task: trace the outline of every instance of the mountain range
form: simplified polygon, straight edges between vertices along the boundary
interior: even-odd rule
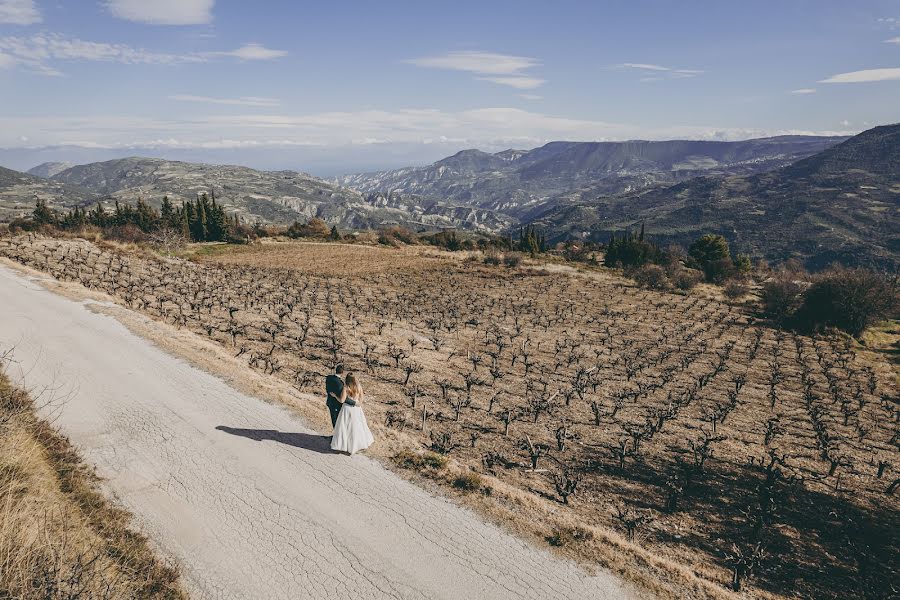
[[[546,231],[550,240],[579,239],[606,241],[612,233],[644,226],[660,244],[675,243],[686,245],[703,233],[718,233],[726,236],[737,249],[774,262],[793,255],[811,268],[820,268],[834,262],[896,268],[900,254],[900,124],[873,128],[816,154],[772,171],[740,176],[697,177],[668,187],[608,196],[602,184],[573,194],[533,219],[533,223]]]
[[[395,224],[416,228],[462,228],[496,232],[512,225],[513,221],[473,207],[452,206],[435,199],[403,198],[396,194],[363,193],[296,171],[262,171],[240,166],[189,163],[152,158],[133,157],[62,168],[55,163],[46,163],[32,169],[34,173],[53,173],[44,178],[5,169],[6,177],[0,180],[0,218],[22,216],[31,210],[37,197],[45,199],[51,207],[60,210],[99,203],[110,209],[117,202],[135,202],[139,197],[158,208],[164,196],[177,204],[203,193],[214,195],[230,214],[236,214],[245,222],[287,224],[319,217],[345,228],[363,229]]]
[[[467,149],[427,166],[341,176],[327,181],[296,171],[264,171],[243,167],[132,157],[74,166],[45,162],[27,174],[0,168],[0,221],[28,213],[39,196],[58,209],[97,203],[132,202],[141,197],[157,207],[165,195],[176,203],[206,192],[246,222],[288,223],[317,216],[343,228],[372,228],[398,224],[421,230],[452,227],[499,234],[531,222],[541,228],[551,242],[573,238],[604,242],[611,233],[643,225],[659,242],[687,244],[700,233],[723,233],[737,249],[775,262],[795,254],[814,267],[833,261],[895,265],[898,252],[898,125],[875,128],[854,137],[785,136],[733,142],[685,141],[553,142],[531,150],[509,149],[495,154]]]
[[[596,193],[615,194],[672,184],[702,175],[740,175],[761,172],[783,166],[821,151],[847,138],[783,136],[735,142],[693,141],[553,142],[532,150],[508,150],[494,154],[473,150],[465,150],[428,166],[343,176],[332,180],[336,183],[365,192],[379,192],[435,198],[490,210],[526,222],[567,198],[567,194],[589,187]]]

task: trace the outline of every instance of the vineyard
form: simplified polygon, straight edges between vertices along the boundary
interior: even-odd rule
[[[479,487],[496,478],[555,505],[577,523],[616,530],[637,544],[688,566],[701,578],[760,597],[885,598],[899,593],[900,405],[895,371],[842,336],[805,337],[763,326],[741,309],[702,297],[649,292],[606,272],[575,273],[530,267],[510,268],[403,250],[332,245],[276,244],[202,256],[193,261],[122,252],[78,240],[16,237],[0,239],[0,256],[111,295],[130,308],[213,339],[263,373],[286,380],[303,392],[320,394],[323,376],[338,362],[362,374],[372,400],[365,406],[376,436],[389,429],[403,431],[423,449],[450,457],[484,477]],[[552,535],[550,543],[576,545],[586,530],[578,527]]]

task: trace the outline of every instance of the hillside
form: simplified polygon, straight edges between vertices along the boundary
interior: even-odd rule
[[[53,181],[40,177],[0,167],[0,222],[7,221],[29,214],[33,210],[36,199],[40,198],[47,201],[50,206],[61,209],[92,200],[95,196],[89,191],[60,182]]]
[[[686,244],[701,233],[715,232],[727,236],[737,249],[775,262],[795,255],[813,269],[835,262],[897,266],[900,246],[900,124],[873,128],[822,152],[774,171],[746,176],[699,177],[670,187],[633,194],[607,196],[601,186],[571,196],[572,204],[555,207],[533,221],[548,230],[552,239],[578,238],[604,242],[613,231],[621,231],[642,221],[661,243],[673,242]]]
[[[297,171],[261,171],[241,166],[200,164],[151,158],[132,157],[71,167],[52,176],[51,182],[85,189],[100,198],[109,207],[116,201],[133,203],[139,197],[158,207],[165,195],[176,203],[193,198],[200,193],[214,194],[230,213],[239,215],[243,221],[283,224],[319,217],[346,228],[368,228],[396,224],[419,228],[435,228],[458,227],[496,230],[509,225],[508,221],[495,217],[488,211],[446,205],[435,201],[422,202],[417,198],[397,195],[363,194]],[[30,196],[24,196],[21,201],[33,203]]]
[[[74,166],[74,163],[68,162],[45,162],[28,170],[27,173],[38,177],[49,178],[56,174],[61,172]]]
[[[342,176],[334,179],[336,183],[366,192],[413,194],[466,204],[498,212],[523,222],[566,199],[564,195],[588,186],[610,194],[628,192],[677,182],[703,175],[746,175],[780,167],[814,154],[847,138],[785,136],[734,142],[693,141],[553,142],[529,151],[509,150],[494,154],[473,150],[465,150],[426,167]]]

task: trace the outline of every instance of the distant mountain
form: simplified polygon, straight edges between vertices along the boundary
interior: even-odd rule
[[[554,240],[573,238],[605,241],[611,233],[638,226],[641,221],[660,243],[673,242],[686,244],[702,233],[719,233],[728,237],[736,249],[777,262],[794,255],[814,269],[836,261],[848,264],[866,264],[897,268],[900,263],[900,124],[874,128],[820,152],[774,171],[742,176],[699,177],[668,187],[627,194],[608,195],[602,185],[582,190],[532,220]]]
[[[94,196],[91,192],[61,183],[52,181],[29,174],[0,167],[0,222],[11,220],[31,213],[38,198],[45,200],[52,207],[61,209],[92,200]]]
[[[48,178],[74,166],[74,164],[70,162],[45,162],[28,170],[27,173],[33,175],[44,178]]]
[[[193,199],[200,193],[213,194],[230,214],[237,214],[243,221],[285,224],[318,216],[345,228],[373,228],[395,224],[418,228],[466,228],[478,230],[498,230],[510,225],[511,221],[494,217],[489,211],[447,205],[439,202],[398,194],[363,194],[297,171],[261,171],[240,166],[200,164],[151,158],[132,157],[70,167],[52,176],[49,181],[62,188],[84,190],[82,197],[71,197],[69,202],[57,202],[57,209],[96,199],[109,208],[116,202],[135,202],[139,197],[158,208],[165,195],[175,203]],[[18,194],[19,201],[33,205],[33,198],[28,194]]]
[[[511,149],[491,154],[476,150],[465,150],[425,167],[349,175],[332,179],[335,183],[365,192],[412,194],[494,211],[520,221],[525,221],[566,199],[566,195],[587,187],[608,194],[615,194],[675,183],[702,175],[751,174],[778,168],[821,151],[846,139],[841,137],[783,136],[735,142],[687,141],[553,142],[529,151]]]

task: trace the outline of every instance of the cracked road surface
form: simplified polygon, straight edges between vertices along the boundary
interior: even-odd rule
[[[624,598],[633,596],[610,572],[589,573],[480,520],[474,513],[434,496],[384,469],[371,458],[331,454],[327,442],[284,409],[234,390],[223,381],[168,354],[129,331],[114,318],[89,310],[84,303],[67,300],[0,264],[0,345],[14,344],[17,367],[9,373],[37,391],[49,387],[68,398],[54,407],[54,420],[105,480],[104,488],[136,516],[139,528],[181,566],[187,590],[196,598],[235,599],[259,598],[376,599]]]

